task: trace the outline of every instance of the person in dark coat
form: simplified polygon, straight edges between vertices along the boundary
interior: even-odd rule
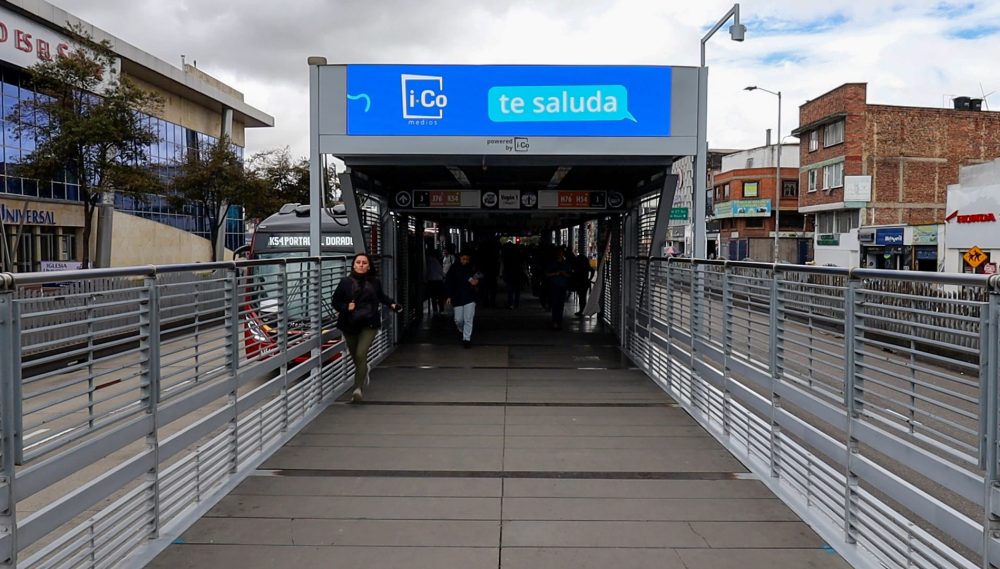
[[[547,266],[545,275],[548,279],[552,320],[553,329],[560,330],[562,326],[564,306],[572,272],[571,262],[565,257],[565,248],[558,246],[554,251],[554,256]]]
[[[356,403],[363,400],[363,390],[368,384],[368,353],[381,324],[380,305],[385,304],[395,311],[399,311],[402,307],[384,293],[380,282],[374,273],[370,258],[363,252],[354,257],[350,274],[339,282],[332,298],[332,305],[338,313],[337,327],[342,332],[355,368],[352,401]]]
[[[458,263],[452,266],[446,276],[445,285],[446,306],[449,302],[453,306],[455,323],[462,335],[463,347],[471,348],[471,338],[475,313],[477,289],[482,276],[471,263],[471,258],[469,254],[463,251],[459,256]]]
[[[579,303],[579,308],[575,315],[581,317],[586,306],[588,293],[592,284],[591,280],[596,270],[591,266],[589,258],[585,254],[581,253],[573,258],[572,263],[573,270],[572,272],[571,285],[577,294]]]

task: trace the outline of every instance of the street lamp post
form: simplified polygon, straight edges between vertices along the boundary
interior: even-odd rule
[[[776,96],[778,101],[777,147],[776,154],[775,183],[775,204],[774,208],[775,216],[775,227],[773,245],[773,262],[779,263],[779,257],[780,209],[783,192],[781,181],[781,174],[780,170],[781,166],[782,139],[781,134],[781,106],[782,96],[781,91],[771,91],[767,89],[756,86],[749,86],[744,89],[750,91],[759,90]]]
[[[692,258],[706,258],[706,187],[707,165],[707,74],[705,46],[708,40],[732,17],[734,23],[729,29],[732,41],[744,41],[746,27],[740,23],[739,3],[736,3],[709,31],[701,40],[701,63],[698,75],[699,85],[697,135],[697,147],[694,166],[694,186],[693,245]]]

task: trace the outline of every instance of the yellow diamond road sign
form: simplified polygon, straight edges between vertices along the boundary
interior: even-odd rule
[[[974,269],[978,267],[983,263],[987,261],[987,256],[978,246],[974,246],[963,255],[965,262]]]

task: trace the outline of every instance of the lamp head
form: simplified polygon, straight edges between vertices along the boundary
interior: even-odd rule
[[[748,86],[743,89],[746,91],[752,91],[757,89],[759,87],[755,86]]]
[[[745,38],[746,26],[738,23],[731,25],[729,29],[732,41],[742,42]]]

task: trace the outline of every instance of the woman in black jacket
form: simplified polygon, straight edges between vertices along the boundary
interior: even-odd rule
[[[370,259],[365,253],[359,253],[354,258],[350,275],[340,281],[332,297],[332,304],[339,314],[337,326],[342,332],[356,370],[353,387],[352,402],[359,402],[363,400],[363,388],[366,387],[368,375],[368,352],[374,340],[381,323],[380,304],[385,304],[395,311],[399,311],[401,306],[383,292],[380,282],[374,274]]]

